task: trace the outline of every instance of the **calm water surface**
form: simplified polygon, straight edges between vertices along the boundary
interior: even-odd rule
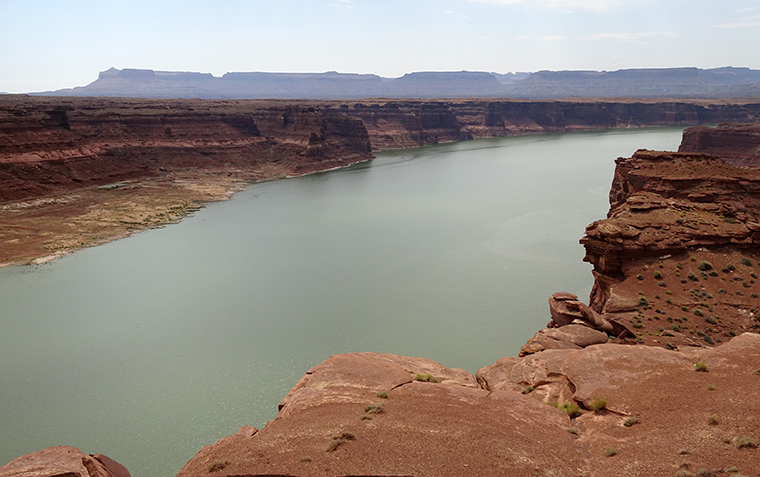
[[[376,161],[339,171],[252,186],[229,202],[213,203],[182,223],[70,255],[48,265],[0,269],[0,433],[0,464],[48,446],[67,444],[89,453],[103,453],[128,467],[134,477],[170,477],[201,448],[249,423],[259,428],[275,416],[278,402],[309,368],[338,352],[373,351],[425,357],[473,372],[503,356],[515,355],[530,336],[549,321],[547,299],[555,291],[568,291],[587,298],[593,279],[578,241],[588,223],[605,216],[615,157],[631,155],[638,148],[676,150],[682,129],[655,129],[494,139],[379,153]]]

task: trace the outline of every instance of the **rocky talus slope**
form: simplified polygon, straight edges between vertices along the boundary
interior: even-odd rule
[[[685,476],[758,475],[760,423],[760,325],[756,313],[760,285],[757,217],[760,174],[756,168],[733,166],[722,160],[718,153],[639,151],[630,158],[619,158],[610,194],[609,217],[589,225],[582,240],[596,280],[588,306],[570,293],[557,293],[549,299],[551,322],[524,346],[520,357],[506,357],[472,375],[425,359],[374,353],[338,354],[309,370],[281,402],[278,415],[261,430],[243,424],[239,432],[201,449],[180,471],[177,476],[505,476]],[[46,459],[33,453],[0,468],[0,477],[31,475],[106,475],[98,471],[62,470],[56,459],[27,473],[26,464]],[[88,456],[69,463],[79,469]]]

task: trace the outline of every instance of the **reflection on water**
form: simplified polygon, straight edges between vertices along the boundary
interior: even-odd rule
[[[214,203],[183,222],[68,256],[51,264],[0,270],[0,323],[4,339],[0,352],[0,430],[0,463],[51,445],[73,445],[88,453],[103,453],[127,466],[134,477],[171,476],[202,447],[248,423],[260,428],[275,415],[278,402],[308,369],[336,352],[375,351],[425,357],[473,372],[503,356],[515,355],[526,340],[549,320],[547,299],[555,291],[570,291],[586,299],[593,279],[578,241],[588,223],[605,216],[614,157],[631,155],[638,148],[675,150],[680,142],[680,128],[493,139],[381,153],[375,161],[338,171],[252,186],[228,202]]]

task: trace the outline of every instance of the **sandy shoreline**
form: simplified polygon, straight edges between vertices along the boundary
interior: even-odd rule
[[[221,168],[174,172],[160,178],[148,178],[120,183],[111,187],[95,187],[59,194],[53,197],[37,198],[5,203],[0,206],[0,267],[47,263],[72,252],[126,238],[136,233],[178,222],[210,202],[228,200],[236,193],[254,183],[285,178],[285,173],[275,168],[247,170]]]

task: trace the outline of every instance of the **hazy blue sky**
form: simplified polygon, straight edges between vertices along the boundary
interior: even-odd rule
[[[281,0],[92,0],[0,0],[0,91],[17,92],[41,91],[88,84],[96,79],[99,72],[112,67],[212,73],[217,76],[233,71],[373,73],[392,78],[414,71],[480,71],[505,72],[571,69],[615,70],[625,68],[694,66],[699,67],[742,66],[760,70],[760,2],[756,0]]]

